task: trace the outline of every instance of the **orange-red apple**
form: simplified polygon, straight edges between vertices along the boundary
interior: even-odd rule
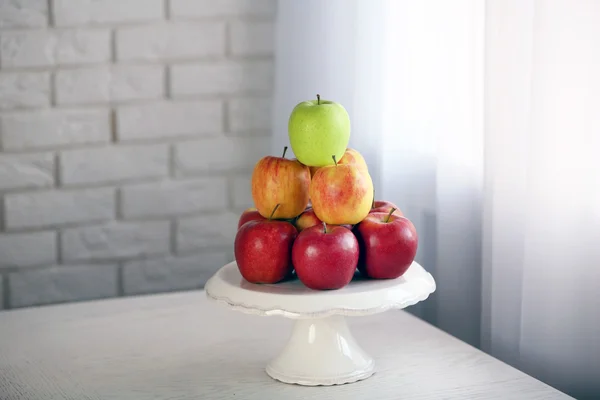
[[[352,164],[356,166],[360,170],[368,173],[368,168],[365,160],[363,156],[356,150],[351,148],[347,148],[344,154],[340,160],[339,160],[338,164]]]
[[[287,149],[286,146],[282,157],[267,156],[258,161],[252,175],[252,196],[256,207],[261,216],[267,218],[278,203],[280,205],[275,212],[274,219],[290,219],[294,218],[304,211],[309,201],[310,169],[296,160],[285,159],[285,153]]]
[[[373,185],[370,175],[352,164],[337,164],[334,156],[332,166],[321,167],[315,174],[310,186],[310,196],[315,214],[322,221],[334,225],[354,225],[363,220],[368,214],[371,208],[373,197]]]
[[[296,219],[295,223],[296,229],[300,232],[305,229],[317,225],[321,225],[322,221],[317,217],[313,209],[312,208],[305,211]]]
[[[310,172],[311,176],[311,178],[313,177],[316,172],[320,167],[311,167],[313,166],[309,167]]]

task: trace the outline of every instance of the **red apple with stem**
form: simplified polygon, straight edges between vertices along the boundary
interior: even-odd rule
[[[339,289],[345,286],[351,281],[357,266],[359,255],[359,246],[356,238],[350,229],[339,226],[331,226],[324,223],[307,228],[302,231],[294,243],[292,250],[292,260],[298,277],[307,287],[317,290]]]
[[[260,214],[256,208],[252,207],[247,209],[242,213],[238,222],[238,229],[245,223],[249,221],[256,220],[264,220],[265,218],[261,215]]]
[[[292,273],[293,267],[291,260],[291,251],[293,243],[297,236],[297,230],[292,224],[286,221],[273,220],[273,216],[277,210],[279,203],[273,209],[268,219],[260,220],[254,220],[247,222],[241,226],[236,235],[234,245],[235,258],[241,275],[248,281],[252,283],[276,283],[284,279]]]
[[[411,221],[404,217],[395,215],[394,207],[387,213],[371,213],[359,224],[354,229],[360,248],[360,259],[357,267],[361,273],[369,278],[380,279],[393,279],[402,276],[408,269],[414,260],[418,245],[418,238],[416,230]]]
[[[370,211],[370,213],[389,213],[391,209],[395,209],[394,214],[395,215],[399,216],[403,216],[403,214],[401,210],[393,203],[388,201],[383,201],[377,200],[379,201],[373,201],[372,207]]]

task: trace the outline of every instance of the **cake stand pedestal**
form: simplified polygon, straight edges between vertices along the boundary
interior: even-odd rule
[[[250,284],[240,275],[236,263],[232,262],[219,270],[205,285],[206,296],[234,310],[261,316],[281,316],[296,320],[291,335],[282,352],[266,366],[266,373],[280,382],[310,386],[344,384],[366,379],[374,373],[375,367],[374,360],[363,351],[352,335],[344,317],[365,316],[383,312],[392,309],[401,309],[426,299],[436,288],[434,278],[415,261],[402,277],[391,280],[370,280],[362,278],[357,274],[350,284],[342,289],[330,291],[315,291],[307,288],[297,279],[271,285]]]

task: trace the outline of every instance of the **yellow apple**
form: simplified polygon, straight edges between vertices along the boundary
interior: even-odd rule
[[[359,223],[368,215],[372,205],[373,197],[373,184],[369,173],[362,170],[354,164],[343,164],[335,163],[335,156],[331,166],[325,166],[318,169],[312,179],[309,192],[314,212],[319,219],[327,224],[340,225],[353,225]]]
[[[253,171],[252,178],[252,196],[255,206],[262,217],[269,218],[275,207],[279,204],[272,218],[277,219],[293,219],[306,209],[309,199],[309,188],[311,180],[309,168],[298,161],[285,158],[286,146],[282,157],[267,156],[258,161]]]
[[[360,170],[368,173],[368,167],[364,158],[357,150],[351,148],[347,148],[342,158],[338,162],[338,164],[352,164],[356,166]]]

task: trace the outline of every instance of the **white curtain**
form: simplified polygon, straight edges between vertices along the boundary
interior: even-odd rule
[[[438,290],[430,300],[414,308],[413,312],[450,333],[579,398],[600,398],[600,1],[596,0],[352,0],[279,1],[276,37],[276,82],[273,119],[273,153],[287,144],[287,117],[295,104],[318,94],[344,104],[352,119],[351,145],[367,158],[378,198],[395,201],[415,224],[420,234],[419,261],[437,278]]]

